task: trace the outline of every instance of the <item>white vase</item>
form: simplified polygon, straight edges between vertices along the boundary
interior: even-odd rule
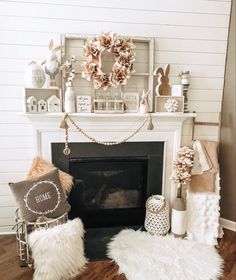
[[[178,190],[177,196],[174,201],[172,209],[171,218],[171,232],[177,237],[184,237],[186,233],[187,221],[186,204],[184,199],[181,195],[181,187],[179,187]]]
[[[33,61],[26,67],[24,78],[26,87],[35,88],[42,88],[45,82],[45,74],[43,68],[35,62]]]
[[[68,113],[75,113],[76,109],[75,111],[75,96],[73,88],[71,86],[67,86],[65,93],[64,108],[65,112]]]

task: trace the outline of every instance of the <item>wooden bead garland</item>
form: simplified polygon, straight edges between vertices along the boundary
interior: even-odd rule
[[[148,126],[147,128],[148,130],[152,130],[154,127],[152,122],[152,118],[150,112],[148,115],[140,125],[138,128],[133,131],[130,135],[123,139],[118,141],[101,141],[91,136],[81,128],[79,126],[72,118],[72,117],[67,114],[65,114],[60,126],[60,128],[66,129],[65,130],[65,147],[63,151],[64,155],[68,155],[72,152],[71,151],[68,146],[68,131],[69,127],[67,121],[68,120],[70,121],[72,125],[76,128],[76,130],[90,140],[91,142],[103,145],[108,146],[118,145],[126,142],[139,132],[142,129],[146,122],[148,122]]]

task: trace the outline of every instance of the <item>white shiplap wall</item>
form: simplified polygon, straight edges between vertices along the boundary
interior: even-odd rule
[[[34,153],[33,132],[32,127],[27,119],[19,115],[22,109],[22,97],[23,75],[26,64],[31,60],[43,61],[47,52],[47,44],[52,37],[56,43],[60,43],[60,33],[97,34],[103,31],[113,31],[121,35],[155,37],[155,67],[168,63],[171,64],[170,83],[179,83],[178,73],[184,69],[191,70],[191,84],[189,94],[189,109],[197,111],[199,121],[217,121],[221,106],[224,77],[224,72],[231,1],[183,0],[167,0],[163,1],[153,0],[142,1],[132,0],[99,0],[37,0],[26,1],[17,0],[15,1],[0,1],[0,141],[0,232],[9,231],[14,221],[15,202],[6,183],[24,179]],[[207,139],[217,139],[217,127],[203,127],[197,129],[197,136]],[[183,142],[187,141],[191,132],[191,125],[187,122],[184,127],[183,134]]]

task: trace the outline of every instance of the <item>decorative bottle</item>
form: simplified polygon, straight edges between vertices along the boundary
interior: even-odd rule
[[[66,85],[65,97],[64,104],[64,109],[66,113],[75,113],[76,109],[75,108],[75,96],[73,88],[71,85]]]
[[[174,235],[176,237],[184,237],[186,232],[186,204],[184,199],[182,196],[182,192],[181,194],[182,188],[180,184],[177,189],[177,196],[174,201],[172,209],[171,222],[171,231]]]

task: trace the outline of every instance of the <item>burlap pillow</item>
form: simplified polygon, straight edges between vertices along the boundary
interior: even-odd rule
[[[8,183],[14,195],[19,206],[22,217],[24,219],[27,221],[36,221],[38,217],[43,215],[49,218],[54,218],[58,217],[66,212],[70,211],[70,206],[68,202],[65,194],[61,186],[58,173],[58,169],[55,169],[40,177],[36,180],[27,180],[16,183]]]
[[[27,179],[31,180],[33,179],[37,179],[38,177],[43,175],[56,168],[55,167],[55,166],[47,161],[38,156],[34,158],[32,162],[31,167],[27,175]],[[59,170],[59,176],[61,184],[62,187],[65,193],[69,193],[71,189],[73,182],[73,177],[70,175],[64,172]]]

